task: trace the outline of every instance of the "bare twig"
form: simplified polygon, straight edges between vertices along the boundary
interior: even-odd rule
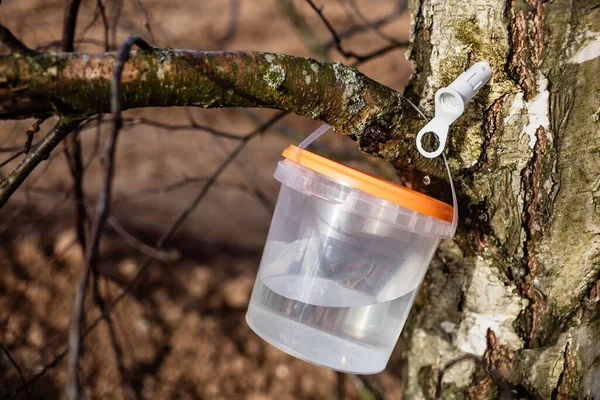
[[[136,125],[144,125],[172,131],[199,130],[204,131],[212,135],[234,140],[241,140],[244,138],[239,135],[234,133],[230,133],[218,130],[206,125],[199,124],[192,120],[190,124],[180,125],[173,125],[143,118],[134,118],[130,119],[123,119],[125,129],[130,128]]]
[[[80,119],[70,119],[64,118],[59,121],[45,137],[37,143],[10,175],[0,183],[0,207],[1,209],[15,191],[40,162],[47,159],[52,151],[74,128],[78,126],[81,121]]]
[[[162,193],[168,193],[185,187],[192,184],[206,183],[211,176],[189,176],[172,183],[162,186],[154,187],[128,193],[122,193],[114,202],[125,200],[132,200],[140,197]],[[220,187],[227,188],[231,188],[243,191],[247,191],[251,190],[246,185],[227,183],[221,183]],[[218,184],[214,185],[218,187]]]
[[[112,48],[116,47],[117,39],[117,35],[118,27],[124,3],[124,0],[117,0],[113,3],[115,4],[111,23],[111,36]]]
[[[251,133],[245,136],[243,140],[239,142],[237,147],[230,155],[213,173],[205,185],[188,207],[182,211],[173,223],[163,234],[158,240],[155,247],[157,249],[162,249],[165,244],[185,220],[195,209],[206,195],[222,173],[227,167],[243,149],[250,140],[262,134],[274,124],[286,115],[286,113],[278,113],[264,124]],[[87,325],[85,329],[81,330],[80,339],[83,340],[106,316],[111,314],[115,308],[139,283],[153,260],[149,256],[141,264],[136,275],[117,296],[113,299],[111,303],[107,304],[103,313]],[[27,380],[27,382],[17,389],[16,393],[20,392],[35,382],[58,365],[69,353],[69,349],[65,349],[57,355],[50,363],[45,366],[36,374]]]
[[[281,10],[290,22],[299,37],[304,43],[315,55],[319,61],[327,61],[328,58],[327,49],[319,40],[303,18],[298,12],[295,7],[292,0],[279,0],[279,6]]]
[[[274,206],[269,198],[260,188],[256,179],[257,173],[251,163],[245,163],[239,156],[235,161],[235,162],[238,169],[246,181],[249,185],[249,189],[267,212],[270,214],[274,211]],[[226,154],[229,149],[228,143],[223,143],[219,138],[212,136],[213,141],[218,145],[223,154]]]
[[[0,42],[4,43],[8,47],[12,50],[11,51],[23,53],[35,53],[35,51],[29,48],[13,35],[11,31],[4,26],[0,24]]]
[[[152,247],[144,243],[127,231],[123,225],[119,222],[117,218],[112,215],[108,217],[108,223],[115,231],[127,244],[136,249],[146,256],[165,262],[171,262],[176,261],[179,257],[179,253],[176,251],[162,251]]]
[[[10,153],[18,151],[23,149],[23,147],[21,146],[13,146],[11,147],[1,147],[0,149],[0,153]]]
[[[0,168],[1,168],[8,164],[17,158],[21,155],[25,153],[24,149],[16,152],[14,154],[5,160],[1,162],[0,163]],[[2,187],[2,183],[0,183],[0,188]]]
[[[85,204],[85,196],[83,186],[84,171],[81,147],[81,142],[78,129],[74,129],[71,145],[71,155],[73,166],[72,172],[73,182],[73,196],[75,211],[75,223],[78,240],[83,252],[85,251],[86,243],[86,228],[87,212]]]
[[[150,38],[153,44],[157,44],[155,38],[153,34],[152,28],[149,15],[147,11],[143,5],[141,0],[137,0],[137,2],[138,6],[143,13],[145,17],[146,22],[145,23],[145,27],[150,36]]]
[[[361,21],[366,27],[380,37],[392,43],[393,44],[397,44],[403,46],[408,46],[407,42],[400,41],[386,34],[381,31],[379,26],[375,25],[373,21],[371,21],[365,16],[356,3],[355,0],[346,0],[354,13]],[[407,2],[403,0],[400,0],[398,9],[402,12],[406,8]]]
[[[220,49],[224,49],[235,36],[239,22],[239,13],[240,9],[239,0],[230,0],[229,17],[229,21],[226,33],[219,42],[218,47]]]
[[[106,52],[110,51],[109,32],[109,26],[108,19],[107,17],[105,8],[103,3],[102,0],[96,0],[97,5],[103,22],[104,28],[104,48]]]
[[[62,44],[62,40],[51,40],[53,41],[46,42],[36,46],[35,51],[44,52],[56,48],[61,48]],[[78,46],[82,44],[89,44],[100,47],[105,47],[105,42],[91,38],[83,38],[75,40],[75,44]]]
[[[354,58],[359,61],[365,61],[379,56],[393,49],[408,45],[408,43],[400,43],[402,42],[395,43],[367,54],[358,54],[352,51],[345,50],[342,45],[342,41],[338,34],[329,21],[324,15],[321,9],[317,7],[312,0],[305,0],[317,14],[329,31],[333,38],[337,50],[346,58]]]
[[[131,48],[135,45],[145,50],[150,50],[151,46],[136,35],[131,35],[125,41],[119,50],[113,74],[111,89],[111,106],[113,122],[113,129],[105,150],[104,173],[102,188],[97,202],[96,217],[90,231],[85,253],[81,276],[74,302],[69,333],[69,358],[68,362],[69,380],[67,391],[67,395],[70,400],[76,400],[79,396],[80,391],[79,374],[79,360],[82,338],[81,329],[84,318],[84,301],[89,282],[90,272],[96,268],[100,241],[103,229],[109,214],[110,203],[114,173],[114,160],[118,135],[122,126],[121,113],[122,105],[121,79],[124,65],[130,57]]]
[[[398,3],[398,5],[393,12],[388,15],[382,17],[371,22],[371,26],[363,25],[356,25],[349,28],[342,32],[338,33],[338,37],[342,40],[347,39],[357,34],[370,30],[372,27],[378,29],[394,21],[402,15],[404,8],[401,3],[405,2],[401,0]],[[335,41],[333,38],[324,45],[328,49],[335,46]]]
[[[244,138],[238,134],[218,130],[210,126],[197,123],[195,120],[191,119],[189,124],[170,124],[148,119],[143,117],[137,117],[135,118],[123,118],[123,130],[131,129],[139,125],[143,125],[158,128],[172,132],[181,131],[191,131],[196,130],[203,131],[215,136],[238,141]],[[110,121],[99,118],[96,121],[96,129],[100,124],[110,122]],[[88,121],[92,122],[91,118],[85,122],[85,129],[89,125]]]
[[[110,49],[109,38],[109,24],[108,19],[106,14],[106,10],[102,0],[96,0],[96,9],[93,18],[83,30],[79,41],[75,41],[79,44],[83,43],[84,40],[87,33],[96,22],[101,17],[103,23],[104,29],[104,49],[107,53]]]
[[[11,352],[9,350],[4,344],[0,343],[0,348],[3,352],[9,361],[13,366],[16,370],[23,384],[26,382],[22,369],[12,356]]]
[[[198,195],[187,208],[180,214],[171,227],[171,228],[166,231],[157,243],[157,247],[161,248],[164,244],[195,209],[209,191],[221,174],[245,147],[250,140],[261,134],[271,126],[286,115],[288,114],[284,112],[280,112],[257,130],[245,136],[238,144],[228,157],[211,176],[203,188]]]
[[[370,53],[366,54],[359,59],[357,59],[354,63],[350,64],[354,67],[358,66],[376,58],[384,55],[390,52],[399,48],[407,46],[403,44],[390,44],[375,50]]]
[[[40,118],[35,121],[28,129],[26,133],[27,133],[27,137],[26,142],[24,148],[24,154],[28,154],[31,149],[31,148],[35,133],[39,132],[40,125],[47,119],[45,118]]]
[[[83,167],[81,151],[81,144],[79,136],[79,129],[75,128],[72,136],[71,149],[70,155],[66,146],[65,151],[73,180],[73,185],[75,217],[75,223],[78,241],[82,251],[85,252],[86,246],[86,221],[87,211],[85,205],[85,197],[83,189]],[[62,43],[62,50],[66,52],[74,52],[74,45],[75,31],[80,4],[80,0],[67,0],[65,8]]]
[[[70,52],[74,52],[74,41],[77,19],[78,14],[80,6],[80,0],[66,0],[64,17],[63,24],[62,47],[63,51]]]

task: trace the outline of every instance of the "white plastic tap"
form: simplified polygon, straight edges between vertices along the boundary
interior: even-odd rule
[[[463,113],[466,103],[474,97],[481,87],[491,79],[492,73],[490,65],[486,62],[477,62],[464,72],[454,81],[447,87],[439,89],[436,93],[435,98],[435,117],[419,131],[416,141],[419,152],[424,156],[429,158],[433,158],[439,156],[443,152],[447,138],[450,125]],[[422,140],[424,135],[431,132],[436,135],[439,143],[438,148],[431,152],[426,151],[422,146]]]

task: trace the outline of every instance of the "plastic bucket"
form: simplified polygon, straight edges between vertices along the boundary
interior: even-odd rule
[[[294,146],[290,146],[283,154],[286,159],[278,163],[275,176],[282,184],[245,321],[253,331],[270,344],[303,360],[336,370],[358,374],[372,374],[383,370],[396,343],[428,266],[441,238],[451,237],[452,206],[406,188],[356,170]]]

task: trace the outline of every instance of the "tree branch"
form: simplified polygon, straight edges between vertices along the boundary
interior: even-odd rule
[[[324,15],[321,9],[317,7],[312,0],[306,0],[306,1],[319,17],[329,31],[333,39],[333,41],[338,51],[346,58],[354,58],[359,61],[366,61],[376,57],[396,48],[409,46],[407,42],[396,42],[367,54],[358,54],[354,52],[346,50],[342,45],[342,42],[340,37],[329,21]]]
[[[151,52],[138,52],[133,54],[123,73],[123,109],[143,107],[194,106],[207,108],[224,107],[255,107],[279,109],[326,122],[340,132],[348,134],[361,132],[368,120],[388,114],[402,115],[405,111],[411,111],[410,106],[404,102],[401,94],[368,78],[355,69],[339,63],[320,63],[315,60],[273,53],[251,52],[206,52],[156,48]],[[24,59],[11,56],[0,56],[0,76],[6,76],[6,82],[0,84],[0,119],[26,118],[41,112],[59,112],[67,114],[88,115],[108,112],[110,108],[110,78],[116,57],[116,53],[86,54],[43,53]]]
[[[31,149],[35,133],[39,132],[40,125],[47,119],[45,118],[40,118],[35,121],[26,132],[27,136],[26,142],[24,148],[24,154],[28,154]]]
[[[35,54],[35,51],[29,48],[13,35],[12,32],[2,25],[0,25],[0,42],[4,43],[8,47],[12,50],[10,51],[19,52],[25,54]]]
[[[65,118],[60,120],[46,136],[39,142],[32,149],[23,160],[7,178],[0,183],[0,207],[1,209],[14,192],[39,163],[49,158],[51,152],[72,130],[79,125],[82,119],[71,119]]]
[[[279,113],[267,121],[252,132],[244,136],[244,140],[240,141],[236,147],[211,175],[208,179],[206,183],[191,203],[178,216],[175,220],[156,242],[155,249],[161,250],[165,244],[173,235],[190,214],[194,211],[209,192],[211,188],[217,181],[220,176],[251,140],[262,134],[287,114]],[[80,338],[82,340],[103,320],[114,311],[116,307],[140,282],[142,278],[154,259],[148,256],[141,264],[135,276],[117,296],[109,303],[105,305],[105,311],[88,324],[81,332]],[[49,371],[57,367],[62,360],[69,354],[69,350],[66,349],[55,356],[55,358],[15,391],[16,395],[44,376]]]
[[[74,41],[76,25],[77,21],[77,17],[79,10],[80,4],[80,0],[66,0],[63,26],[62,47],[63,51],[70,52],[74,52]]]
[[[100,240],[109,212],[114,172],[114,160],[118,135],[122,125],[121,113],[122,103],[121,81],[125,64],[130,57],[131,48],[135,45],[148,50],[150,46],[138,36],[130,35],[125,41],[119,50],[114,68],[113,76],[111,84],[111,108],[113,120],[113,128],[106,147],[104,165],[104,175],[102,187],[96,209],[96,217],[93,223],[86,248],[79,286],[75,298],[71,320],[69,335],[69,358],[68,362],[69,380],[67,393],[70,400],[76,400],[79,396],[80,389],[79,380],[79,361],[82,337],[82,326],[84,319],[84,302],[89,282],[90,272],[95,270],[97,264]]]

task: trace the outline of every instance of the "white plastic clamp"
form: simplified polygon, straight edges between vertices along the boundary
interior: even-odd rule
[[[436,93],[435,98],[435,117],[421,129],[417,136],[417,148],[422,155],[429,158],[433,158],[438,156],[443,152],[446,142],[450,125],[464,112],[465,104],[472,99],[482,86],[490,80],[492,73],[490,65],[486,62],[477,62],[464,72],[453,82],[447,87],[439,89]],[[424,135],[431,132],[436,135],[439,143],[438,147],[434,151],[428,152],[422,146],[422,140]]]

